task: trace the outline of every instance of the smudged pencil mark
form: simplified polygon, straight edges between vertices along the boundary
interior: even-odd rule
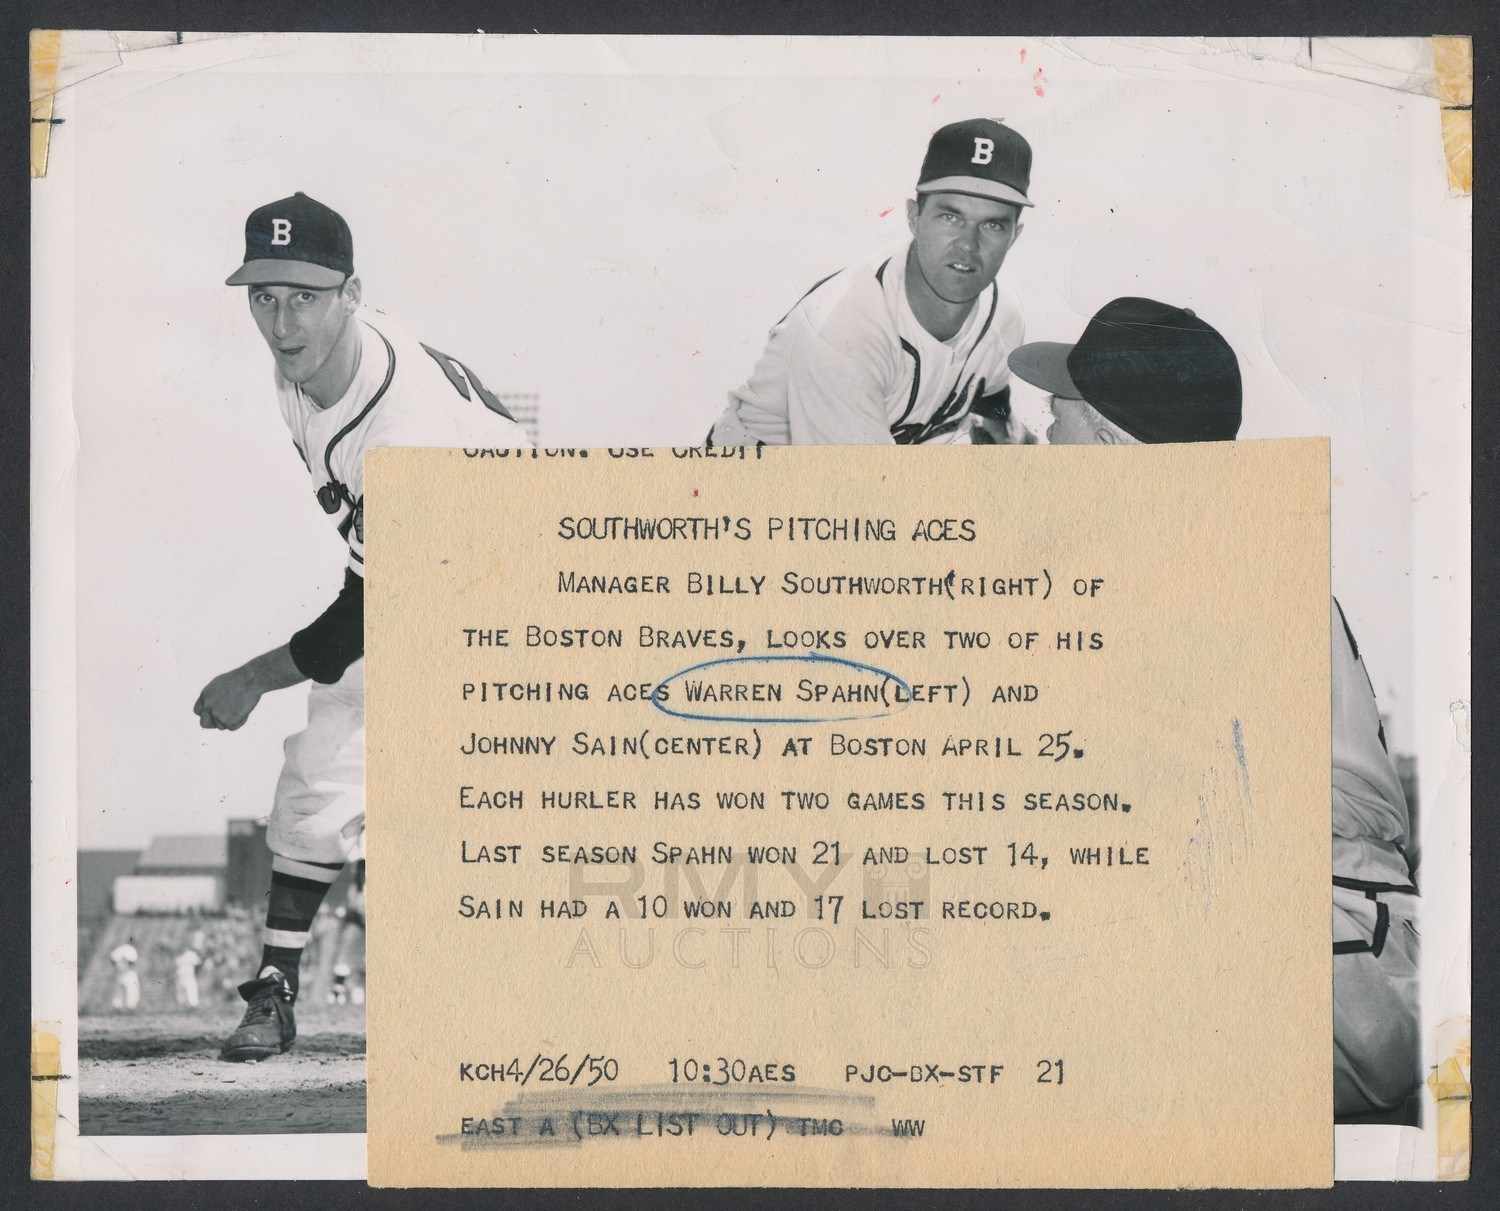
[[[1232,727],[1236,757],[1241,771],[1247,801],[1253,806],[1253,795],[1251,789],[1251,780],[1241,721],[1236,716],[1232,721]]]
[[[1198,796],[1198,815],[1180,867],[1188,891],[1198,902],[1205,920],[1211,916],[1219,885],[1228,876],[1230,869],[1247,858],[1253,844],[1253,818],[1249,793],[1248,759],[1238,719],[1232,722],[1235,774],[1231,774],[1229,750],[1223,741],[1215,741],[1213,760],[1205,774]]]
[[[469,1150],[504,1148],[574,1148],[610,1140],[713,1137],[740,1137],[769,1143],[781,1138],[836,1137],[892,1133],[893,1127],[844,1118],[850,1112],[868,1114],[875,1108],[875,1096],[821,1088],[782,1089],[685,1089],[677,1085],[647,1085],[601,1092],[581,1098],[566,1091],[520,1093],[489,1116],[461,1116],[461,1130],[434,1136],[437,1143]]]

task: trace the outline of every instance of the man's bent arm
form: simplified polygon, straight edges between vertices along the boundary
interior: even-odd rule
[[[293,660],[289,645],[283,645],[253,659],[240,667],[215,677],[200,694],[194,706],[201,727],[235,731],[242,726],[265,693],[297,684],[308,679]]]
[[[332,604],[307,627],[293,635],[288,643],[212,680],[193,706],[202,727],[235,730],[244,724],[263,694],[311,679],[325,684],[338,681],[349,666],[363,655],[363,578],[351,571],[346,571],[344,586]]]

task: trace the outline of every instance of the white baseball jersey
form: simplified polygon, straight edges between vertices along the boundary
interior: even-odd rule
[[[713,444],[944,444],[969,441],[966,419],[976,399],[1001,393],[1009,384],[1008,354],[1025,339],[1018,299],[995,281],[976,300],[961,330],[946,342],[936,339],[916,319],[906,297],[907,249],[903,248],[836,274],[813,287],[771,331],[766,348],[747,383],[731,392],[728,408],[712,432]]]
[[[363,588],[363,454],[380,446],[497,448],[530,447],[530,440],[471,369],[447,355],[415,340],[379,313],[366,311],[357,316],[362,349],[355,376],[344,396],[327,409],[318,409],[299,387],[275,376],[280,407],[326,511],[334,516],[350,551],[345,590],[322,618],[290,640],[293,660],[315,682],[308,696],[308,727],[288,739],[267,836],[272,852],[284,858],[327,865],[344,862],[358,839],[364,812],[364,691],[362,645],[362,591],[358,608],[340,610],[352,587]],[[320,625],[338,613],[338,620],[328,628]],[[315,630],[319,638],[301,644]]]
[[[359,367],[345,396],[326,409],[318,408],[300,387],[275,374],[280,407],[326,511],[336,517],[340,533],[349,542],[349,568],[363,576],[363,453],[384,446],[500,448],[532,446],[524,430],[505,412],[501,403],[465,364],[410,337],[380,313],[366,310],[356,317],[362,341]]]

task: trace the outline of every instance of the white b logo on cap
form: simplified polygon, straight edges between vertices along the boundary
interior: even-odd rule
[[[272,218],[272,245],[289,245],[291,241],[291,221],[283,218]]]
[[[991,163],[994,146],[993,140],[977,136],[974,140],[974,154],[970,163],[981,165]]]

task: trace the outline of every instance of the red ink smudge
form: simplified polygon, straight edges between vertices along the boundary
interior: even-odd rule
[[[694,357],[699,356],[700,352],[699,350],[694,350],[691,355]]]
[[[932,104],[936,104],[941,98],[941,93],[934,95],[931,101]]]
[[[692,492],[692,496],[696,499],[699,495],[699,491],[695,488]]]
[[[1027,54],[1027,50],[1024,47],[1019,50],[1019,58],[1021,63],[1025,62]]]
[[[1034,92],[1039,97],[1044,96],[1043,84],[1047,83],[1041,68],[1038,68],[1033,75]]]
[[[891,213],[891,208],[888,207],[882,210],[878,213],[878,217],[884,218]]]

